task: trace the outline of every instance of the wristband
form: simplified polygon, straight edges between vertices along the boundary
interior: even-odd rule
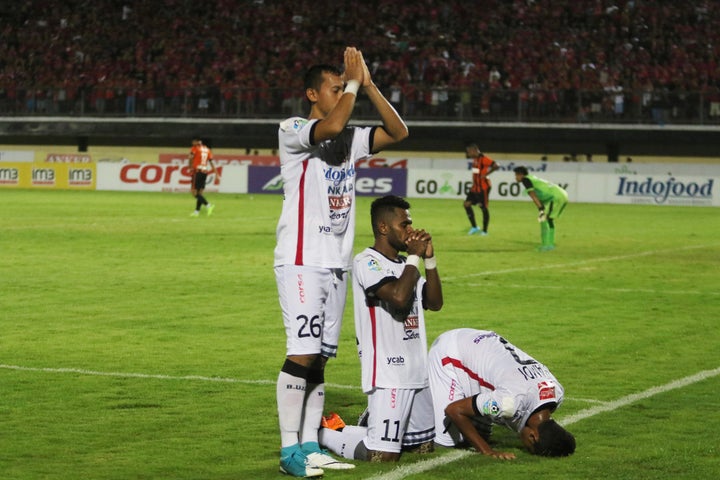
[[[360,82],[357,80],[349,80],[346,85],[344,91],[344,93],[351,93],[356,96],[359,90],[360,86]]]
[[[434,257],[427,258],[426,257],[424,261],[425,269],[427,270],[437,269],[437,264],[436,257],[432,256]]]
[[[418,268],[420,257],[417,255],[411,255],[413,254],[409,255],[408,256],[406,260],[405,265],[413,265],[417,270]]]
[[[540,207],[538,207],[538,211],[542,211],[540,212],[544,211],[544,206]]]

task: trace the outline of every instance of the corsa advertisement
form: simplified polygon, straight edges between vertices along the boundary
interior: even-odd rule
[[[1,162],[0,167],[0,187],[19,188],[37,188],[94,190],[96,187],[96,166],[91,164],[53,163],[8,162]]]
[[[189,167],[173,164],[99,163],[97,167],[98,173],[97,190],[104,190],[162,192],[173,192],[186,193],[190,191],[191,176]],[[208,175],[205,191],[209,193],[247,193],[247,166],[228,165],[223,167],[218,167],[215,173]]]

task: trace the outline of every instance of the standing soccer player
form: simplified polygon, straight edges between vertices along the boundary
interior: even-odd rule
[[[281,439],[280,471],[296,477],[322,476],[324,469],[346,469],[355,465],[338,462],[319,448],[318,435],[324,404],[324,370],[327,359],[336,355],[347,291],[348,271],[351,267],[355,219],[355,163],[408,136],[407,126],[372,81],[361,52],[353,47],[346,47],[344,54],[345,73],[330,65],[317,65],[310,68],[305,77],[305,93],[311,108],[309,118],[292,117],[282,122],[279,129],[279,152],[284,192],[282,212],[278,223],[274,265],[279,297],[287,339],[286,358],[277,381],[277,401]],[[374,127],[347,127],[360,89],[365,93],[380,115],[383,125]]]
[[[191,185],[191,194],[196,200],[196,208],[190,215],[194,217],[199,216],[202,206],[206,206],[208,216],[212,215],[215,205],[208,202],[203,195],[208,174],[215,172],[215,168],[213,162],[213,155],[211,149],[203,143],[199,136],[195,136],[192,141],[192,146],[188,158],[188,164],[190,168],[192,176]]]
[[[408,202],[397,196],[385,196],[374,201],[371,208],[371,220],[375,240],[373,246],[356,255],[353,265],[353,294],[355,310],[355,327],[361,364],[362,387],[368,398],[367,429],[360,426],[346,426],[340,431],[321,429],[321,443],[334,452],[345,457],[373,461],[398,461],[403,450],[412,450],[421,453],[432,451],[434,432],[432,405],[428,387],[427,350],[424,310],[439,311],[443,304],[442,288],[436,265],[435,254],[430,233],[413,228]],[[418,264],[423,259],[426,279],[421,274]],[[401,251],[409,253],[407,257],[399,255]]]
[[[516,181],[522,183],[526,192],[534,202],[539,211],[538,218],[541,230],[541,244],[538,248],[538,251],[549,251],[555,249],[555,222],[560,216],[564,210],[568,202],[568,194],[563,188],[548,181],[529,174],[527,168],[521,166],[514,169]]]
[[[494,332],[467,328],[459,328],[442,333],[433,343],[428,354],[429,380],[435,414],[436,443],[447,447],[470,445],[482,454],[501,459],[515,459],[514,453],[495,451],[488,442],[493,424],[503,425],[519,433],[523,445],[533,454],[547,456],[566,456],[573,453],[576,445],[574,437],[552,419],[551,415],[563,401],[564,389],[546,366],[536,360]]]
[[[469,235],[479,234],[487,236],[490,217],[488,205],[491,188],[491,183],[487,176],[499,168],[496,162],[481,152],[477,144],[471,144],[466,147],[466,158],[473,159],[471,170],[472,172],[472,186],[463,204],[472,228],[468,232]],[[483,215],[483,226],[482,231],[477,225],[472,205],[478,205]]]

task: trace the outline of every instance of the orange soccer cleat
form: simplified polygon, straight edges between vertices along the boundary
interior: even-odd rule
[[[338,431],[342,430],[346,425],[342,418],[336,413],[332,412],[328,415],[322,417],[321,423],[321,427],[330,429]]]

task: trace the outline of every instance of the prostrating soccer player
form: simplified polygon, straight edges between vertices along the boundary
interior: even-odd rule
[[[192,142],[192,146],[188,156],[188,164],[190,168],[192,176],[191,187],[191,194],[196,200],[196,207],[190,216],[199,216],[202,206],[206,206],[208,215],[212,215],[215,205],[208,202],[203,195],[206,184],[207,175],[214,172],[213,155],[211,149],[205,145],[199,136],[194,136]]]
[[[482,454],[502,459],[515,459],[514,453],[496,451],[487,442],[493,424],[503,425],[519,433],[523,445],[533,454],[547,456],[567,456],[575,451],[575,438],[552,419],[551,415],[563,401],[564,389],[546,366],[536,360],[493,331],[459,328],[442,333],[433,343],[429,351],[429,381],[433,402],[437,444],[450,447],[469,444]]]
[[[421,453],[432,451],[434,432],[431,401],[428,388],[427,365],[427,344],[423,309],[437,311],[442,307],[443,301],[441,283],[436,266],[435,254],[430,233],[413,228],[408,203],[400,197],[387,196],[374,200],[371,209],[371,220],[375,240],[373,247],[367,248],[355,257],[353,264],[353,294],[355,310],[355,324],[361,367],[363,391],[368,395],[368,413],[367,428],[356,426],[346,426],[340,431],[323,428],[320,433],[321,444],[338,454],[347,458],[375,461],[398,461],[403,450],[413,450]],[[424,263],[426,278],[421,277],[419,266],[421,258]],[[400,255],[401,250],[407,252],[407,257]]]
[[[560,217],[568,202],[568,194],[563,188],[548,181],[529,174],[527,168],[521,166],[514,169],[517,182],[521,182],[525,188],[525,190],[537,207],[539,211],[538,219],[541,229],[541,244],[538,248],[539,251],[547,251],[555,249],[555,221]]]
[[[324,405],[324,369],[327,358],[336,356],[347,290],[348,271],[351,266],[355,225],[355,163],[408,136],[407,126],[373,83],[361,52],[353,47],[347,47],[344,53],[345,73],[330,65],[317,65],[310,68],[305,77],[305,93],[311,105],[309,118],[292,117],[282,122],[279,128],[279,151],[284,192],[282,212],[278,223],[274,265],[279,297],[287,339],[286,359],[277,381],[277,401],[281,439],[280,470],[297,478],[323,475],[323,469],[353,468],[352,464],[338,462],[319,448],[318,432]],[[367,95],[381,117],[382,127],[347,127],[360,88]]]
[[[488,206],[491,187],[491,182],[487,177],[493,172],[499,168],[496,162],[481,152],[477,144],[472,143],[466,147],[466,158],[473,159],[471,170],[473,183],[470,191],[467,195],[463,205],[471,225],[468,235],[480,234],[481,235],[487,235],[490,216]],[[472,205],[478,205],[483,215],[483,226],[482,231],[477,225]]]

